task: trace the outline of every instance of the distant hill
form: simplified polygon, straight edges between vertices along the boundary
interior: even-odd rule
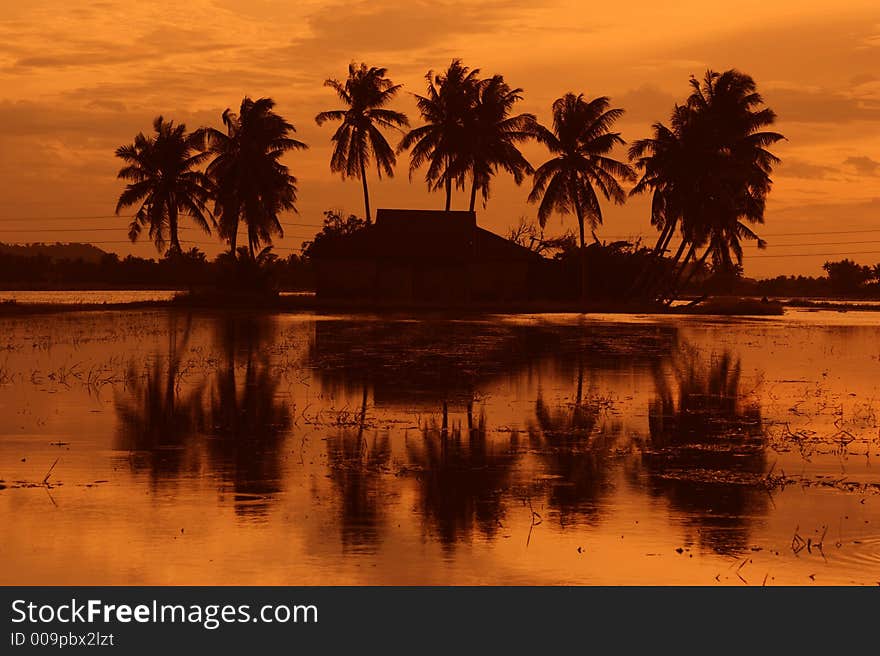
[[[55,260],[81,260],[96,263],[107,253],[101,249],[93,245],[85,243],[56,243],[52,244],[34,243],[24,245],[0,243],[0,254],[5,254],[26,257],[45,256]]]

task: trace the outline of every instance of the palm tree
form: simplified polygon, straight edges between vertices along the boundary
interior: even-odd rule
[[[427,92],[425,96],[416,95],[417,106],[426,125],[411,130],[405,135],[398,148],[398,153],[411,148],[410,175],[423,165],[428,164],[425,178],[431,191],[445,188],[446,199],[445,210],[451,210],[452,184],[462,189],[468,168],[468,121],[474,109],[479,87],[479,69],[471,70],[456,58],[444,73],[435,75],[433,71],[426,73]]]
[[[603,96],[588,101],[580,94],[569,93],[553,102],[553,130],[540,126],[537,132],[537,139],[545,144],[554,156],[535,171],[533,188],[529,197],[530,202],[539,202],[538,219],[542,228],[553,211],[564,215],[574,212],[578,220],[581,254],[581,299],[586,297],[586,283],[585,222],[589,225],[596,241],[595,230],[604,220],[597,191],[608,200],[618,203],[625,202],[625,193],[617,179],[630,180],[635,176],[630,166],[608,156],[614,147],[625,143],[618,133],[608,131],[624,112],[622,109],[609,109],[610,99]]]
[[[715,270],[731,272],[742,263],[741,239],[755,239],[760,249],[766,245],[747,224],[762,223],[766,199],[772,184],[770,173],[779,159],[766,148],[785,138],[780,134],[764,130],[775,122],[775,113],[765,106],[752,77],[733,69],[721,73],[707,71],[702,81],[690,78],[692,91],[685,104],[675,107],[670,129],[656,123],[654,137],[635,143],[629,154],[644,175],[632,192],[654,191],[654,206],[663,207],[663,221],[651,221],[664,228],[659,243],[670,240],[677,224],[681,230],[681,243],[673,262],[674,270],[672,284],[662,293],[671,299],[682,275],[699,248],[705,246],[706,250],[691,268],[691,276],[711,254]],[[679,267],[675,267],[686,247],[688,251]]]
[[[230,243],[230,253],[235,254],[239,224],[244,221],[248,234],[248,252],[251,259],[255,259],[257,250],[264,244],[271,244],[273,235],[283,236],[283,230],[278,218],[279,213],[286,210],[296,211],[296,179],[280,161],[283,155],[292,150],[308,148],[305,144],[291,137],[296,131],[293,125],[273,111],[275,104],[270,98],[251,99],[245,96],[238,115],[227,109],[222,116],[226,133],[210,127],[204,131],[213,158],[206,170],[217,190],[215,197],[215,213],[219,218],[220,235]]]
[[[663,276],[652,276],[660,265],[685,211],[685,204],[692,196],[692,189],[688,189],[688,181],[695,177],[698,163],[685,148],[680,130],[686,120],[687,108],[677,105],[672,114],[671,128],[659,122],[654,124],[652,137],[636,141],[629,150],[629,158],[642,173],[636,184],[630,191],[631,196],[653,190],[651,208],[651,222],[660,232],[653,251],[653,261],[647,265],[636,279],[631,292],[639,291],[647,284],[649,293]],[[673,268],[680,259],[688,240],[683,239],[672,261]],[[686,234],[691,225],[682,226],[682,235]]]
[[[335,144],[331,162],[331,172],[341,172],[343,179],[349,176],[359,178],[363,186],[366,221],[371,222],[370,202],[366,175],[366,166],[372,155],[375,159],[378,175],[381,180],[383,172],[389,177],[393,177],[393,168],[396,163],[396,155],[379,128],[400,129],[409,125],[406,114],[384,108],[397,94],[402,85],[395,85],[386,77],[387,69],[350,63],[348,78],[344,83],[332,78],[325,81],[325,86],[333,88],[348,109],[321,112],[315,118],[319,126],[328,120],[343,121],[331,139]]]
[[[160,252],[164,252],[166,241],[170,238],[170,252],[175,255],[181,252],[178,230],[179,214],[190,215],[199,227],[210,234],[209,219],[206,204],[210,196],[211,185],[207,177],[196,169],[208,157],[200,146],[201,132],[187,133],[185,124],[174,125],[173,121],[165,121],[161,115],[153,121],[155,135],[147,136],[139,132],[132,144],[121,146],[114,153],[127,164],[118,172],[118,178],[129,182],[119,198],[115,211],[117,215],[122,209],[140,204],[129,228],[129,239],[136,242],[144,227],[149,226],[149,235]]]
[[[513,105],[522,98],[522,88],[511,89],[500,74],[480,81],[474,107],[468,122],[470,135],[468,142],[472,182],[469,210],[474,212],[477,190],[481,191],[485,203],[489,197],[491,176],[500,168],[512,174],[517,185],[522,183],[525,174],[533,174],[532,167],[519,150],[517,145],[535,136],[537,128],[537,120],[533,114],[509,115]]]

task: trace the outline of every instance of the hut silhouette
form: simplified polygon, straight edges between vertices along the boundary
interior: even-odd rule
[[[539,297],[548,275],[555,269],[552,262],[528,249],[478,226],[475,212],[378,209],[376,222],[355,233],[326,240],[313,252],[316,276],[316,295],[324,299],[356,299],[419,305],[455,305],[472,302],[521,300]]]

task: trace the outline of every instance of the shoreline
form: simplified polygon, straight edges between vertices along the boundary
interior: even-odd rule
[[[388,314],[404,312],[429,315],[441,313],[478,314],[545,314],[564,313],[587,314],[626,314],[750,316],[778,316],[784,313],[784,307],[813,307],[751,298],[724,298],[708,299],[696,305],[683,305],[670,307],[657,303],[591,303],[584,305],[579,302],[563,301],[531,301],[441,304],[362,301],[324,299],[303,295],[280,296],[270,299],[232,298],[209,294],[192,296],[182,295],[170,300],[159,300],[101,303],[18,303],[14,301],[0,302],[0,317],[9,317],[56,313],[177,309],[256,312],[262,313],[335,312],[371,314]],[[878,306],[838,306],[842,310],[880,310]],[[816,309],[839,309],[832,304],[826,303]]]

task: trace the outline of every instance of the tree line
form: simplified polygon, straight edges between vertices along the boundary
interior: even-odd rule
[[[585,253],[587,229],[597,244],[596,228],[603,223],[603,202],[623,204],[630,195],[651,194],[650,222],[659,233],[650,258],[633,279],[628,295],[669,301],[708,260],[715,270],[734,271],[741,265],[743,239],[766,245],[750,226],[762,223],[773,168],[780,160],[768,149],[784,137],[770,130],[776,114],[765,105],[752,78],[739,70],[707,71],[702,79],[691,78],[689,96],[674,106],[667,123],[654,123],[650,136],[632,143],[623,162],[614,154],[627,144],[614,127],[625,111],[611,106],[609,97],[567,93],[552,102],[550,126],[543,126],[532,113],[515,113],[524,90],[510,86],[501,74],[485,77],[456,58],[443,72],[427,72],[425,94],[413,94],[422,125],[411,127],[408,116],[389,107],[403,88],[388,77],[387,69],[352,63],[345,81],[330,78],[324,84],[335,92],[343,107],[318,113],[316,123],[340,123],[332,135],[331,172],[362,181],[365,226],[372,220],[368,173],[375,166],[377,178],[394,176],[398,155],[409,152],[409,178],[422,169],[429,190],[444,193],[446,211],[451,209],[454,189],[467,192],[471,211],[480,197],[485,208],[495,176],[508,173],[518,185],[530,179],[529,202],[537,205],[537,219],[542,229],[552,214],[576,217],[579,249]],[[256,261],[261,250],[284,233],[278,215],[296,209],[297,180],[281,160],[286,153],[308,147],[295,138],[295,126],[277,113],[271,98],[244,99],[237,114],[228,109],[221,116],[222,128],[202,127],[188,133],[186,126],[156,117],[151,135],[140,134],[115,152],[125,163],[118,176],[127,183],[115,210],[137,207],[128,234],[135,241],[145,230],[161,252],[182,253],[178,232],[180,217],[186,216],[208,234],[213,230],[228,244],[231,256]],[[520,150],[529,141],[545,146],[549,158],[535,168]],[[587,295],[586,256],[581,261],[581,296]],[[246,246],[239,246],[239,230],[246,232]],[[393,132],[401,137],[395,147],[388,140]],[[676,235],[680,243],[673,254],[670,245]]]
[[[209,260],[202,251],[192,248],[175,255],[169,251],[158,260],[129,255],[123,258],[113,253],[86,258],[72,254],[34,254],[32,248],[7,251],[0,243],[0,286],[5,289],[31,290],[36,289],[206,289],[219,283],[226,286],[265,282],[273,289],[291,291],[314,289],[314,270],[308,255],[279,258],[270,253],[247,266],[246,260],[231,266],[228,252]],[[781,276],[759,280],[724,276],[705,271],[696,274],[682,292],[686,294],[726,294],[775,297],[839,297],[872,299],[880,297],[880,263],[868,267],[846,259],[824,263],[825,276]],[[638,248],[628,242],[614,242],[608,245],[588,245],[588,274],[601,282],[591,298],[614,301],[627,291],[634,272],[651,261],[650,249]],[[577,270],[578,249],[575,235],[570,232],[560,237],[543,238],[530,227],[519,226],[511,231],[516,242],[555,260],[569,273]],[[318,243],[330,235],[349,234],[364,227],[365,219],[351,215],[345,218],[335,212],[327,212],[326,228],[311,243]],[[570,298],[572,291],[563,288],[552,291],[559,298]]]

